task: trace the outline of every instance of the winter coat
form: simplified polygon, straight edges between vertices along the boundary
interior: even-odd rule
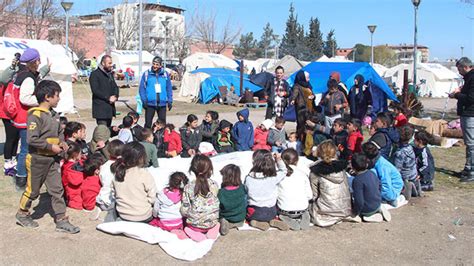
[[[349,103],[350,107],[350,113],[351,117],[360,119],[361,121],[368,114],[369,108],[372,104],[372,97],[369,89],[364,83],[364,79],[362,75],[356,75],[355,79],[359,80],[358,81],[358,86],[354,85],[350,90],[348,98]]]
[[[381,185],[381,192],[382,200],[387,202],[391,202],[397,199],[400,194],[403,187],[403,181],[400,173],[395,166],[382,156],[378,156],[376,162],[372,171],[375,171],[380,181]]]
[[[351,195],[350,193],[347,174],[345,170],[347,167],[347,162],[342,160],[336,160],[329,164],[323,161],[317,161],[314,165],[310,167],[311,172],[310,177],[310,181],[313,194],[309,209],[312,220],[313,223],[321,226],[325,226],[325,220],[329,220],[333,217],[339,218],[343,218],[351,215]]]
[[[432,185],[432,181],[434,178],[435,170],[435,166],[434,159],[428,147],[423,147],[425,148],[416,148],[415,150],[417,166],[419,175],[420,175],[421,183],[423,185]]]
[[[199,128],[202,134],[202,141],[204,141],[212,143],[213,139],[215,136],[219,127],[219,125],[218,121],[213,121],[210,123],[203,121]]]
[[[236,122],[232,129],[232,135],[237,151],[246,151],[251,150],[254,143],[254,129],[252,124],[249,120],[249,110],[246,108],[236,113],[238,118],[241,114],[244,118],[244,121],[240,121]]]
[[[369,139],[369,142],[371,142],[378,146],[380,155],[384,156],[389,161],[393,151],[393,146],[398,144],[400,140],[400,136],[398,131],[391,127],[389,128],[381,128],[377,129],[376,133]]]
[[[110,119],[115,117],[116,111],[115,104],[109,102],[109,98],[114,95],[118,98],[119,96],[119,89],[116,83],[112,73],[107,73],[100,67],[91,72],[89,80],[92,93],[92,112],[93,118],[98,119]]]
[[[106,147],[103,148],[99,150],[96,144],[100,141],[108,142],[108,141],[110,137],[110,130],[104,125],[99,125],[94,129],[92,139],[89,145],[92,153],[98,152],[100,151],[107,155],[106,158],[108,158],[108,152],[106,152]]]
[[[217,134],[216,144],[217,144],[216,150],[219,152],[230,152],[234,151],[234,144],[232,141],[231,134],[232,133],[228,132],[219,131]]]
[[[167,151],[167,143],[165,146],[164,135],[165,130],[163,127],[162,129],[156,131],[154,134],[153,144],[155,144],[157,151],[157,156],[158,158],[162,158],[165,157],[165,151]]]
[[[347,141],[347,151],[346,153],[349,160],[352,156],[352,154],[361,152],[362,151],[362,147],[361,146],[364,139],[364,138],[360,131],[356,131],[349,134]]]
[[[402,144],[397,150],[394,154],[393,158],[394,160],[394,165],[400,173],[402,177],[402,179],[407,180],[415,180],[418,174],[417,172],[416,157],[415,152],[413,146],[406,144]]]
[[[346,98],[344,94],[338,90],[334,92],[326,94],[322,99],[320,103],[320,104],[324,109],[324,114],[328,116],[333,116],[338,114],[342,114],[344,113],[344,109],[347,107],[348,103]],[[340,105],[342,106],[338,109],[340,110],[336,110],[336,105]]]
[[[267,102],[270,107],[272,107],[274,106],[275,96],[275,87],[276,87],[275,83],[276,77],[274,77],[266,84],[265,91],[265,95],[269,97],[268,98]],[[285,91],[285,96],[283,97],[288,98],[290,95],[290,87],[287,81],[283,79],[279,82],[281,82],[281,86]]]
[[[246,216],[247,210],[247,197],[245,189],[243,185],[241,185],[235,189],[221,188],[218,193],[218,196],[220,204],[220,217],[223,218],[232,223],[238,223],[244,221]]]
[[[194,188],[195,190],[196,181],[194,180],[189,183],[185,186],[183,196],[181,209],[181,213],[186,219],[187,224],[197,228],[204,229],[208,229],[212,228],[218,224],[219,212],[219,206],[220,202],[217,196],[219,190],[216,182],[211,179],[208,179],[209,189],[210,190],[208,194],[203,196],[199,194],[195,196]]]
[[[271,146],[267,143],[267,140],[269,135],[269,131],[267,130],[264,131],[259,127],[255,129],[254,134],[254,144],[252,149],[255,151],[259,149],[270,150],[271,150]]]
[[[167,151],[170,152],[176,151],[177,154],[180,154],[182,151],[182,146],[181,137],[179,133],[174,130],[170,130],[172,131],[168,133],[167,129],[166,131],[165,129],[164,134],[163,140],[165,143],[169,143],[166,145],[168,146]]]
[[[153,210],[153,216],[160,218],[160,220],[167,220],[182,219],[182,216],[180,212],[182,195],[179,191],[171,191],[167,188],[164,188],[157,193],[157,198],[154,205]]]
[[[71,208],[76,209],[83,210],[83,203],[81,187],[84,180],[84,175],[82,171],[82,164],[77,162],[67,161],[62,165],[61,171],[62,175],[62,182],[64,189],[67,206]]]
[[[86,210],[92,210],[95,208],[96,204],[96,199],[100,191],[101,187],[100,180],[99,176],[89,176],[84,179],[84,180],[82,184],[81,193],[82,191],[83,208]]]
[[[158,73],[155,72],[150,69],[144,72],[142,76],[140,81],[139,92],[140,98],[144,106],[150,106],[154,107],[158,106],[163,107],[169,103],[173,103],[173,96],[171,80],[169,74],[162,67]],[[158,83],[161,90],[160,94],[156,92],[156,87]]]
[[[181,139],[182,143],[182,148],[183,152],[180,157],[186,157],[184,158],[190,157],[188,150],[192,149],[196,151],[197,153],[199,150],[199,146],[202,140],[202,136],[201,129],[197,128],[193,130],[185,126],[185,127],[180,128]]]
[[[278,199],[277,201],[279,209],[286,211],[301,211],[307,209],[309,200],[313,198],[313,196],[309,180],[308,173],[306,173],[302,170],[293,165],[289,165],[294,172],[289,176],[285,177],[278,185]]]
[[[286,139],[287,137],[285,129],[283,128],[280,130],[274,127],[273,126],[270,130],[267,141],[268,144],[272,146],[276,146],[276,141],[280,142],[281,147],[282,146],[286,143]]]
[[[463,78],[465,83],[461,89],[460,93],[456,94],[455,97],[458,101],[457,106],[457,114],[460,116],[474,117],[474,69],[471,69],[470,72],[466,73]]]
[[[15,127],[21,129],[26,129],[27,125],[28,110],[32,107],[38,106],[37,98],[33,95],[35,88],[39,81],[40,77],[38,72],[34,73],[27,71],[21,71],[14,80],[13,85],[13,90],[14,95],[16,94],[16,90],[18,90],[18,98],[15,96],[15,102],[17,107],[17,111],[12,118],[12,122]]]

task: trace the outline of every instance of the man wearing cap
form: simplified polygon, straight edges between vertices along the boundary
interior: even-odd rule
[[[464,85],[460,88],[456,89],[453,93],[449,94],[449,98],[454,98],[458,100],[457,107],[457,113],[460,117],[460,119],[464,142],[466,146],[466,161],[464,169],[460,174],[461,182],[474,182],[474,67],[472,61],[466,57],[462,57],[455,63],[460,75],[462,75],[464,80]]]
[[[104,55],[101,60],[98,68],[91,73],[89,80],[92,93],[92,112],[93,118],[95,118],[98,126],[101,124],[111,128],[112,120],[116,113],[115,104],[119,96],[119,89],[113,76],[112,69],[113,63],[110,55]]]
[[[20,58],[20,62],[26,65],[24,69],[19,71],[13,82],[14,85],[13,90],[19,90],[19,96],[16,100],[16,105],[18,108],[14,118],[12,120],[13,126],[19,130],[20,140],[21,145],[17,160],[16,186],[18,190],[24,189],[27,180],[26,163],[26,156],[28,152],[27,133],[26,126],[27,128],[27,120],[28,110],[32,107],[39,106],[34,93],[35,88],[41,78],[38,69],[41,62],[39,51],[33,48],[27,48]]]
[[[156,56],[153,60],[152,68],[143,73],[140,81],[139,92],[141,100],[145,109],[145,128],[151,128],[155,112],[157,113],[160,120],[166,123],[166,111],[171,109],[173,100],[171,79],[169,75],[162,66],[162,57]]]

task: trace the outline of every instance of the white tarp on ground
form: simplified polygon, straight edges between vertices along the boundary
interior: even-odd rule
[[[458,74],[437,63],[419,63],[417,66],[417,80],[416,84],[420,84],[420,80],[425,80],[425,83],[420,85],[419,95],[424,97],[428,96],[435,97],[447,97],[447,94],[456,88],[459,87],[461,78]],[[412,80],[413,74],[413,64],[401,64],[387,70],[383,77],[390,78],[392,83],[395,83],[398,88],[403,88],[403,80],[404,70],[408,69],[409,80]]]
[[[186,72],[190,72],[195,70],[198,68],[224,68],[234,70],[236,70],[238,66],[238,63],[232,59],[220,54],[204,53],[196,53],[191,55],[184,59],[182,63],[186,67]]]
[[[288,76],[299,70],[306,65],[305,62],[301,61],[290,55],[287,55],[281,59],[277,62],[270,68],[266,70],[271,73],[275,72],[276,67],[281,66],[283,67],[285,71],[285,75]]]
[[[199,96],[200,86],[203,81],[209,77],[211,77],[207,74],[201,72],[192,74],[189,72],[185,72],[185,73],[181,82],[181,88],[180,86],[179,96],[180,98],[174,100],[191,102],[193,99]]]
[[[49,77],[45,77],[57,81],[61,87],[62,91],[60,95],[61,99],[57,106],[56,111],[63,113],[71,113],[75,112],[72,88],[72,75],[77,73],[77,70],[65,53],[64,48],[52,45],[49,41],[43,40],[17,39],[0,37],[0,70],[3,70],[10,66],[15,53],[23,53],[26,48],[34,48],[39,51],[41,58],[41,67],[47,64],[48,60],[51,64],[51,71]]]

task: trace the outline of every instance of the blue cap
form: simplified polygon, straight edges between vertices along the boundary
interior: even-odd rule
[[[20,62],[22,63],[26,63],[38,60],[39,58],[40,60],[40,56],[39,51],[33,48],[27,48],[23,53],[20,58]]]

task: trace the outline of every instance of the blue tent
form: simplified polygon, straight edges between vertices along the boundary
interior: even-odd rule
[[[300,69],[307,72],[310,74],[310,82],[313,88],[313,93],[323,93],[327,91],[327,82],[331,72],[336,71],[340,73],[341,80],[347,87],[349,90],[354,84],[354,79],[357,74],[364,76],[365,81],[370,81],[373,86],[375,86],[384,92],[389,99],[396,101],[398,101],[397,98],[385,82],[370,65],[369,63],[361,62],[350,63],[344,62],[345,63],[319,62],[313,62]],[[292,87],[297,71],[289,77],[288,82]]]
[[[240,96],[240,72],[232,70],[221,68],[199,68],[199,69],[192,71],[191,74],[198,73],[205,73],[211,75],[201,83],[200,96],[200,101],[205,104],[207,103],[220,93],[218,88],[225,85],[228,89],[233,85],[235,89],[235,93]],[[248,89],[253,92],[260,91],[262,88],[250,82],[249,76],[245,74],[243,76],[243,85],[244,89]]]

